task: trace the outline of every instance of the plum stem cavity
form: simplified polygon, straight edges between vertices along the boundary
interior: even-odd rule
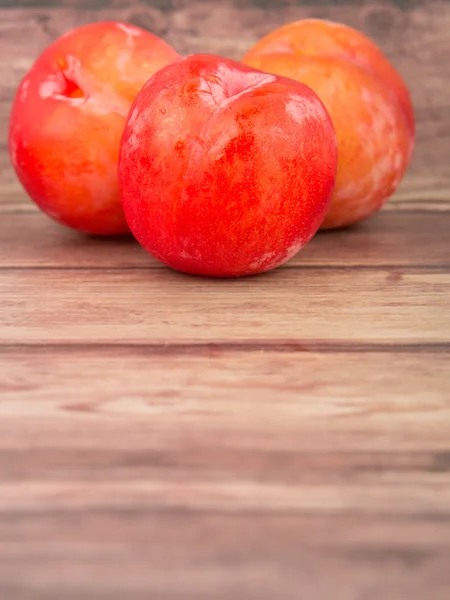
[[[80,63],[73,55],[66,58],[60,57],[57,61],[57,71],[49,76],[46,80],[42,82],[39,88],[39,92],[42,98],[51,98],[68,102],[73,105],[79,106],[85,103],[88,97],[80,82]]]

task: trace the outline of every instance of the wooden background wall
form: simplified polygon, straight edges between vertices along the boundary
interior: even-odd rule
[[[146,28],[163,37],[181,53],[207,52],[218,53],[237,59],[261,36],[283,23],[305,17],[322,17],[340,21],[358,28],[373,38],[382,48],[404,76],[411,89],[418,123],[417,147],[409,172],[396,198],[397,202],[439,206],[450,201],[450,1],[426,0],[143,0],[0,0],[0,181],[11,188],[11,201],[25,201],[10,169],[6,151],[6,134],[10,103],[19,80],[39,52],[52,40],[70,28],[94,20],[121,19]]]

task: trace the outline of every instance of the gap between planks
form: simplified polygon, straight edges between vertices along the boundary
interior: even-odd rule
[[[52,354],[56,350],[64,354],[83,352],[88,357],[100,352],[112,356],[127,354],[133,356],[146,356],[177,357],[186,355],[193,356],[206,356],[215,358],[230,354],[240,355],[269,353],[286,354],[305,354],[318,352],[322,354],[417,354],[430,353],[434,355],[450,353],[450,341],[436,342],[419,342],[407,343],[395,341],[385,342],[374,341],[366,342],[328,338],[324,340],[293,340],[289,339],[277,340],[216,340],[209,342],[187,342],[177,343],[169,342],[151,343],[139,342],[129,343],[121,341],[99,342],[92,340],[80,342],[76,341],[60,342],[41,342],[37,341],[8,343],[0,343],[0,355],[11,355],[37,351],[41,355]]]

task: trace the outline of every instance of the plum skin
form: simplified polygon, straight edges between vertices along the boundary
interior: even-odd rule
[[[128,111],[140,88],[156,70],[179,58],[178,53],[161,39],[142,29],[121,22],[98,22],[76,28],[56,40],[42,52],[23,79],[17,91],[11,111],[8,143],[11,162],[18,178],[28,194],[41,210],[59,223],[91,235],[119,235],[129,232],[120,201],[117,173],[120,140]]]
[[[273,31],[256,43],[242,59],[245,64],[273,73],[296,79],[311,87],[319,96],[329,111],[337,133],[339,156],[337,182],[330,208],[321,229],[333,229],[348,226],[368,218],[379,210],[398,188],[411,159],[414,146],[415,130],[414,112],[407,86],[399,74],[377,46],[361,32],[339,23],[317,19],[304,19],[284,26]]]
[[[125,216],[135,237],[148,252],[172,268],[190,274],[221,277],[232,277],[255,274],[270,270],[287,261],[313,237],[325,216],[334,187],[337,164],[337,142],[331,119],[317,95],[305,85],[286,78],[267,74],[231,60],[211,55],[194,55],[170,64],[154,75],[141,90],[131,108],[122,138],[119,162],[119,184]]]

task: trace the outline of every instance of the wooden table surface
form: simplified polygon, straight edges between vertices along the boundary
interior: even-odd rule
[[[448,600],[450,596],[450,353],[450,2],[292,2],[224,0],[217,5],[199,1],[107,2],[0,2],[0,512],[0,600],[329,600]],[[169,39],[181,52],[214,51],[236,57],[273,26],[308,15],[330,17],[357,26],[379,42],[405,76],[412,89],[418,124],[417,150],[408,176],[395,198],[374,219],[346,231],[320,234],[288,265],[261,277],[229,281],[199,279],[171,272],[152,259],[132,240],[97,240],[80,236],[47,220],[22,193],[10,169],[4,140],[11,98],[18,81],[38,51],[67,28],[91,20],[119,17],[145,26]]]

